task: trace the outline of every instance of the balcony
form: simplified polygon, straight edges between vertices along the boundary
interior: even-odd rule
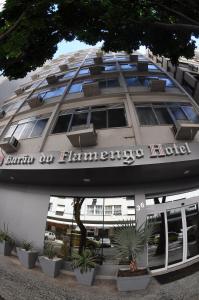
[[[84,125],[80,126],[74,126],[72,127],[72,131],[68,132],[66,135],[70,142],[74,147],[84,147],[95,146],[97,143],[97,135],[94,128],[93,124],[89,125],[91,126]]]

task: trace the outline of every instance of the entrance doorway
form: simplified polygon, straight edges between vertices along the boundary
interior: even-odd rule
[[[149,267],[153,273],[167,270],[172,267],[177,266],[195,258],[199,257],[199,197],[194,197],[187,200],[184,199],[170,203],[164,203],[147,207],[147,219],[154,224],[154,233],[151,241],[148,246],[148,261]]]

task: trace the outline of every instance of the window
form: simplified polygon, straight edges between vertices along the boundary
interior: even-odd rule
[[[117,78],[113,79],[111,79],[101,80],[99,82],[99,87],[102,88],[106,88],[117,87],[119,86],[119,82]]]
[[[116,69],[116,65],[105,65],[104,68],[105,66],[105,70],[106,72],[111,71],[115,71]]]
[[[103,213],[103,205],[96,205],[95,208],[95,214],[98,215],[102,215]]]
[[[44,100],[45,101],[53,97],[56,97],[60,96],[64,93],[65,87],[60,87],[56,88],[52,90],[44,92],[39,94],[39,96],[41,96]]]
[[[88,59],[86,59],[84,63],[84,65],[89,65],[94,63],[94,60],[90,58]]]
[[[139,120],[141,125],[155,125],[172,124],[177,120],[188,120],[194,123],[199,123],[199,116],[191,105],[182,103],[151,103],[153,104],[148,104],[136,105],[136,108]]]
[[[90,215],[94,215],[94,205],[87,205],[87,214]]]
[[[64,214],[64,212],[62,211],[56,211],[56,213],[55,214],[59,216],[63,216]]]
[[[75,82],[73,83],[70,88],[68,93],[70,94],[73,93],[78,93],[82,92],[82,88],[84,83],[90,83],[94,81],[91,80],[83,80],[85,81]]]
[[[88,68],[83,68],[85,69],[80,69],[79,73],[77,74],[80,75],[86,75],[90,74],[90,72]]]
[[[112,215],[112,205],[108,205],[106,206],[105,207],[105,215]]]
[[[65,74],[62,78],[69,78],[73,77],[76,73],[76,70],[72,70],[74,71],[70,71]]]
[[[30,118],[28,119],[22,120],[15,124],[12,124],[6,133],[4,137],[5,138],[9,138],[13,136],[17,139],[23,139],[37,137],[41,136],[42,133],[45,127],[48,120],[48,118]]]
[[[113,214],[116,215],[122,215],[121,206],[122,205],[114,205],[114,210]]]
[[[116,59],[120,61],[121,60],[127,60],[129,58],[125,55],[116,55]]]
[[[99,106],[80,108],[71,110],[67,112],[62,112],[58,118],[52,133],[59,133],[66,132],[70,131],[73,126],[88,125],[93,124],[96,129],[108,128],[117,127],[123,127],[127,125],[124,106],[121,104],[116,104],[114,105]]]
[[[134,77],[127,77],[125,78],[127,86],[135,86],[133,87],[142,86],[149,86],[150,81],[154,79],[166,80],[166,87],[174,87],[174,83],[169,78],[161,76],[136,76]]]
[[[156,65],[152,64],[148,64],[148,71],[161,71]]]
[[[137,69],[137,65],[135,64],[122,64],[120,65],[121,69],[125,71],[125,70],[129,71],[127,70],[136,71]]]

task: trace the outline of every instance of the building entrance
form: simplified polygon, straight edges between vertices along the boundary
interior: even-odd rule
[[[164,271],[176,266],[183,264],[192,259],[199,258],[199,197],[193,197],[188,199],[184,199],[170,203],[164,203],[147,207],[147,219],[154,224],[154,232],[151,241],[148,246],[148,259],[149,267],[153,273]]]

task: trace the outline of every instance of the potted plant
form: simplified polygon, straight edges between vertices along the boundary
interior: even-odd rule
[[[118,253],[119,257],[124,261],[128,261],[129,267],[118,270],[117,282],[117,286],[119,291],[128,291],[145,289],[148,285],[150,281],[151,276],[147,268],[138,268],[137,263],[137,259],[140,254],[142,254],[146,245],[150,240],[153,231],[152,226],[150,226],[146,223],[138,227],[134,223],[134,222],[130,220],[115,229],[114,240],[115,244],[115,248]]]
[[[55,252],[54,247],[52,244],[48,243],[49,244],[46,244],[44,251],[44,256],[40,256],[39,259],[40,264],[43,272],[50,277],[54,277],[53,278],[59,275],[62,264],[62,259],[57,257]]]
[[[8,227],[6,228],[4,223],[4,229],[2,230],[0,230],[0,254],[3,255],[7,256],[11,255],[11,252],[15,244],[14,240],[12,239],[8,233]]]
[[[95,274],[95,268],[96,264],[95,259],[92,254],[90,250],[86,249],[84,250],[83,250],[81,254],[74,252],[72,256],[72,264],[76,278],[77,278],[78,282],[84,285],[89,285],[90,287],[93,283]]]
[[[25,241],[22,243],[22,247],[17,247],[17,254],[20,261],[22,265],[29,269],[34,267],[37,259],[38,257],[38,251],[34,250],[33,249],[32,244],[29,242]]]

